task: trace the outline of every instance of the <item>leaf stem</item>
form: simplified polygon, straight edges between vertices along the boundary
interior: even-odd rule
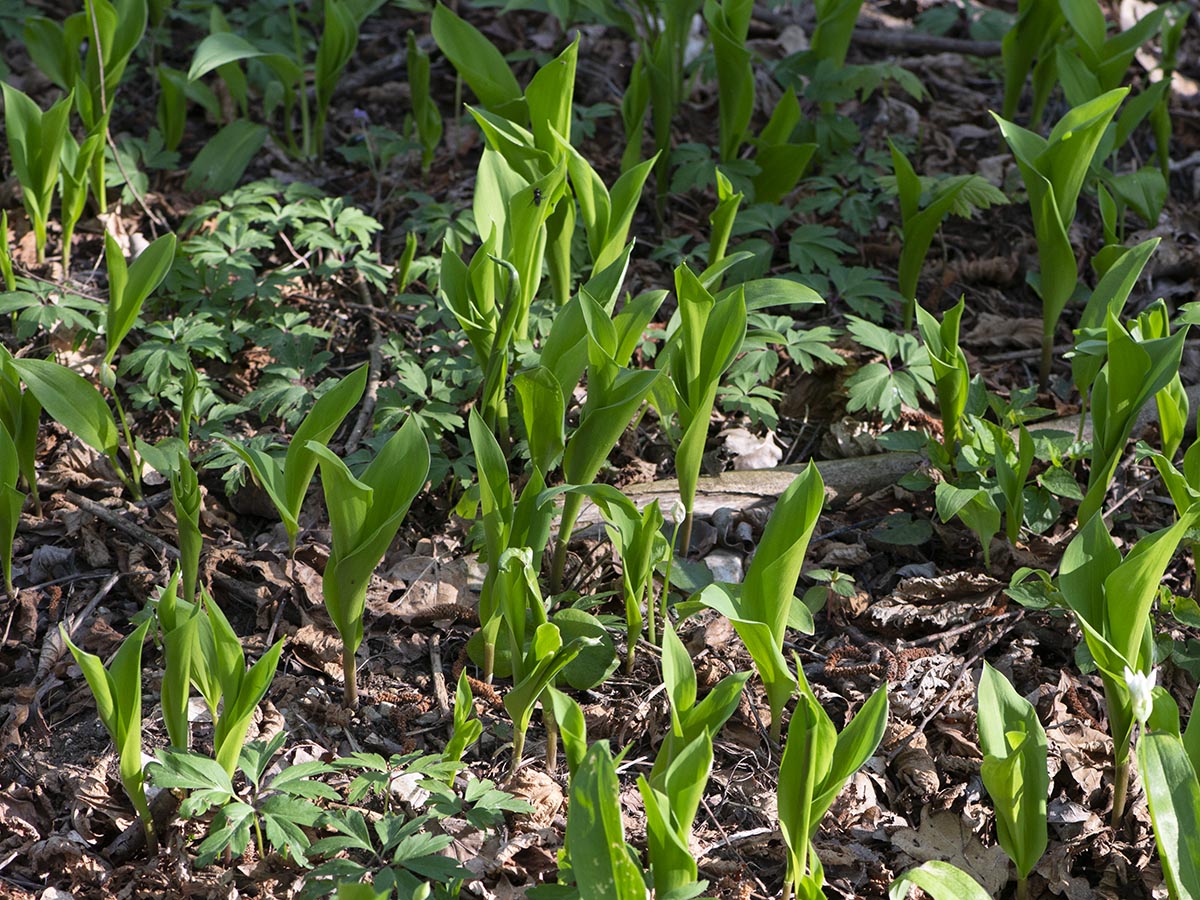
[[[130,488],[136,501],[142,499],[140,476],[140,458],[137,453],[133,437],[129,427],[126,415],[116,389],[116,379],[114,371],[112,382],[109,388],[118,417],[125,439],[130,459],[131,473],[131,479],[125,479],[118,463],[117,472]]]
[[[559,531],[556,543],[550,580],[551,592],[556,594],[562,591],[565,566],[568,546],[573,528],[582,507],[583,495],[576,493],[568,493],[565,499],[562,513],[560,519]]]
[[[1042,350],[1039,371],[1039,390],[1044,391],[1048,390],[1053,354],[1053,327],[1048,331],[1044,331],[1042,339]]]
[[[1110,822],[1111,827],[1115,830],[1123,819],[1126,803],[1130,772],[1129,754],[1127,753],[1124,759],[1116,763],[1114,779],[1113,807]]]
[[[357,708],[358,703],[358,697],[356,673],[355,653],[351,646],[343,641],[343,658],[342,658],[344,678],[343,707],[349,709]]]
[[[546,733],[546,743],[545,764],[547,774],[553,775],[557,770],[558,766],[557,762],[558,736],[559,728],[548,700],[543,703],[543,722]]]
[[[516,728],[514,722],[513,745],[513,753],[509,776],[510,780],[515,777],[522,761],[526,734],[524,730],[520,730]]]

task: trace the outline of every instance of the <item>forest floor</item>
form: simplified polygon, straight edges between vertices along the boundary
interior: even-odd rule
[[[816,839],[832,898],[883,898],[890,879],[926,859],[944,859],[970,871],[994,897],[1011,897],[1010,864],[997,842],[974,723],[975,681],[985,659],[1034,702],[1050,740],[1050,849],[1031,876],[1031,898],[1165,897],[1145,800],[1135,780],[1131,816],[1111,830],[1111,751],[1099,678],[1076,667],[1077,628],[1062,611],[1021,606],[1004,591],[1021,565],[1053,570],[1073,529],[1072,500],[1050,528],[1012,547],[997,539],[985,572],[976,539],[958,523],[940,523],[931,492],[890,485],[846,493],[823,512],[805,565],[852,576],[853,589],[818,613],[816,634],[790,639],[820,700],[837,722],[886,681],[892,710],[884,743],[833,806]],[[148,484],[146,501],[131,504],[68,434],[48,423],[40,453],[42,517],[25,516],[17,537],[18,596],[0,604],[0,896],[13,898],[294,897],[301,872],[285,858],[253,854],[193,869],[184,850],[196,827],[171,827],[155,860],[122,836],[135,822],[91,694],[57,635],[60,621],[77,626],[76,642],[107,659],[171,567],[175,531],[168,484]],[[285,635],[284,656],[250,738],[287,730],[290,762],[369,753],[441,752],[451,728],[450,703],[470,635],[479,574],[452,478],[419,499],[371,585],[360,665],[361,706],[352,714],[341,707],[340,642],[323,607],[320,574],[329,553],[329,529],[310,503],[293,569],[273,510],[251,483],[230,496],[218,473],[205,473],[203,578],[221,603],[251,659]],[[1041,307],[1023,278],[1037,260],[1027,205],[1015,203],[948,220],[921,279],[931,309],[967,297],[962,341],[972,368],[993,391],[1007,394],[1035,382]],[[926,99],[881,91],[840,108],[862,131],[862,165],[877,168],[888,135],[920,139],[917,172],[994,172],[1009,187],[1020,182],[989,111],[1001,107],[999,60],[985,42],[976,56],[912,41],[887,50],[868,38],[853,41],[850,62],[892,61],[920,77]],[[696,824],[693,847],[713,896],[745,900],[778,896],[786,857],[774,810],[778,753],[765,738],[766,698],[755,680],[716,743],[713,771]],[[318,168],[264,150],[246,176],[309,182],[330,196],[345,196],[384,225],[377,238],[381,259],[399,258],[405,235],[443,211],[469,207],[480,138],[473,122],[451,117],[454,71],[434,49],[433,93],[446,117],[446,134],[425,177],[410,153],[372,176],[332,151]],[[521,776],[505,786],[535,809],[483,832],[451,819],[453,853],[475,873],[462,895],[509,899],[554,876],[564,831],[566,773],[542,771],[542,730],[535,723]],[[872,356],[846,339],[837,344],[849,366],[781,367],[773,386],[781,395],[767,465],[876,454],[879,420],[846,412],[845,378]],[[1192,300],[1200,273],[1200,95],[1174,94],[1171,191],[1160,225],[1126,239],[1163,238],[1134,299]],[[646,822],[632,777],[647,769],[670,717],[656,657],[643,651],[634,671],[579,694],[590,738],[624,748],[622,800],[629,840],[642,846]],[[417,344],[435,331],[424,306],[388,303],[335,281],[314,286],[300,278],[283,286],[281,298],[329,333],[330,372],[359,366],[381,332]],[[350,143],[360,109],[372,123],[398,124],[409,110],[402,58],[406,30],[428,35],[428,19],[389,5],[370,19],[335,100],[331,129]],[[674,257],[648,252],[678,237],[705,238],[712,191],[698,187],[669,196],[661,225],[645,203],[635,219],[630,291],[670,285]],[[576,105],[617,104],[632,50],[616,30],[588,26],[580,50]],[[899,252],[895,207],[883,201],[860,230],[843,219],[844,205],[800,218],[835,228],[850,261],[894,277]],[[691,558],[740,573],[770,508],[770,496],[701,523]],[[1113,487],[1114,534],[1124,541],[1170,522],[1174,512],[1147,463],[1128,462]],[[702,614],[679,626],[704,686],[753,664],[726,619]],[[554,54],[565,42],[555,20],[538,14],[477,12],[473,19],[501,49]],[[623,486],[672,476],[672,454],[649,422],[621,443],[606,479]],[[484,738],[465,758],[472,775],[504,783],[512,743],[503,706],[476,692]],[[761,465],[763,426],[731,412],[710,433],[708,470]],[[621,587],[608,544],[594,528],[576,536],[567,584],[596,594]],[[1200,631],[1163,614],[1159,624],[1177,650],[1159,678],[1177,697],[1191,697],[1200,667]],[[155,171],[143,199],[166,222],[179,223],[203,198],[183,188],[183,172]],[[249,344],[205,373],[238,398],[257,383],[270,355]],[[616,175],[623,143],[619,114],[595,117],[587,154],[608,182]],[[712,141],[716,91],[702,84],[682,109],[675,142]],[[908,35],[920,4],[867,2],[860,28]],[[154,120],[152,97],[126,85],[112,131],[142,134]],[[791,8],[754,19],[753,47],[769,59],[784,56]],[[75,252],[77,289],[91,291],[101,229],[85,222]],[[880,523],[900,512],[930,524],[909,544],[880,533]],[[1073,237],[1078,246],[1099,246],[1099,218],[1091,201],[1083,204]],[[1060,363],[1060,392],[1037,397],[1057,417],[1080,411]],[[150,440],[170,434],[172,418],[161,411],[135,412],[136,430]],[[1179,71],[1200,79],[1200,31],[1193,24],[1185,34]],[[162,676],[160,656],[147,644],[144,689],[150,711]],[[844,325],[845,302],[805,313],[804,327]],[[1166,580],[1181,595],[1194,591],[1191,560],[1179,557]],[[146,213],[135,203],[120,210],[126,232],[154,232]],[[146,751],[166,745],[161,716],[146,712]],[[1184,384],[1200,382],[1200,356],[1190,344],[1184,358]],[[33,265],[27,240],[17,242],[20,270],[56,276]],[[5,57],[17,73],[27,57],[15,39]],[[792,223],[775,235],[781,271]],[[0,336],[13,351],[30,345],[0,325]],[[230,430],[243,434],[264,424],[245,416]],[[736,442],[753,433],[759,460]],[[948,35],[970,41],[961,22]],[[620,615],[618,597],[599,608]],[[9,194],[10,222],[22,218]]]

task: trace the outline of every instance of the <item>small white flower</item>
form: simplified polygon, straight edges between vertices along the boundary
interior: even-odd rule
[[[676,497],[670,511],[673,523],[677,525],[683,522],[686,516],[686,509],[681,499]]]
[[[1140,672],[1134,672],[1127,665],[1124,669],[1124,678],[1130,693],[1133,713],[1138,722],[1144,725],[1153,711],[1153,697],[1152,693],[1156,682],[1156,670],[1152,669],[1148,675]]]

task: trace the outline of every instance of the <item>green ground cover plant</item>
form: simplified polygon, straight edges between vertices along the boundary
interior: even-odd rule
[[[1199,896],[1195,841],[1200,724],[1180,722],[1200,666],[1194,563],[1200,454],[1192,437],[1191,272],[1182,208],[1196,126],[1175,95],[1196,63],[1190,9],[1163,3],[1122,31],[1091,1],[937,4],[918,15],[870,0],[816,2],[516,0],[507,4],[259,0],[244,4],[87,0],[60,22],[0,8],[0,32],[24,50],[8,61],[3,94],[13,219],[0,214],[0,643],[0,691],[13,708],[0,723],[0,811],[15,824],[0,870],[20,888],[113,892],[43,855],[66,842],[134,893],[426,898],[521,893],[544,898],[908,897],[1040,896],[1058,876],[1075,890]],[[72,685],[90,688],[126,797],[99,803],[106,780]],[[1112,770],[1067,746],[1084,726],[1112,736]],[[120,838],[129,800],[142,830]],[[1126,846],[1138,872],[1103,856]],[[962,553],[965,525],[983,551]],[[1021,342],[1040,313],[1033,354]],[[319,469],[323,505],[308,497]]]

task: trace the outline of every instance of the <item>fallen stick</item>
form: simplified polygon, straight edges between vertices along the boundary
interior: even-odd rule
[[[906,451],[835,460],[816,461],[826,488],[826,508],[838,508],[856,496],[866,496],[895,483],[921,466],[925,460],[924,454]],[[806,467],[802,464],[792,464],[768,469],[734,471],[699,478],[694,508],[696,515],[709,515],[721,508],[739,510],[776,499]],[[678,481],[672,478],[624,487],[624,491],[640,508],[657,499],[665,511],[678,497]],[[1078,432],[1081,417],[1077,414],[1028,424],[1029,431],[1058,430],[1074,434]],[[1155,403],[1148,402],[1140,412],[1132,431],[1134,436],[1158,417]],[[577,519],[580,526],[600,521],[599,509],[589,503]],[[1186,388],[1190,406],[1195,409],[1200,403],[1200,384]],[[1091,419],[1088,415],[1082,431],[1084,440],[1091,439]],[[1195,419],[1189,423],[1189,434],[1195,431]]]

